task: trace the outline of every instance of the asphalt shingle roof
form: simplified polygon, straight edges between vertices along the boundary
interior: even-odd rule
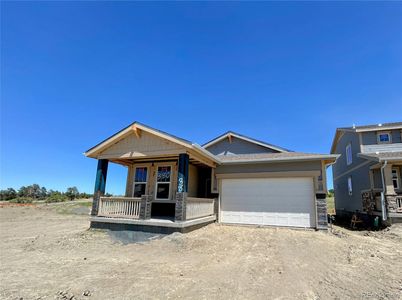
[[[382,123],[380,127],[379,124],[375,124],[358,126],[352,127],[354,126],[346,127],[342,127],[338,129],[353,130],[363,130],[368,129],[366,130],[377,129],[381,129],[389,127],[396,127],[401,126],[402,128],[402,122],[395,122],[391,123]]]
[[[358,156],[361,156],[376,159],[380,161],[383,161],[388,159],[397,160],[402,160],[402,152],[400,151],[397,151],[393,152],[389,152],[371,153],[362,153]]]

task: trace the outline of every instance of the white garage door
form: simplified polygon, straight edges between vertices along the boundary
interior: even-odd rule
[[[315,227],[315,210],[313,190],[313,178],[265,178],[243,179],[222,179],[221,204],[221,222],[227,223],[266,225],[302,227]]]

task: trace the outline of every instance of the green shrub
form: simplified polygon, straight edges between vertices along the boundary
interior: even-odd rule
[[[12,199],[8,202],[15,203],[32,203],[33,201],[33,199],[28,197],[20,197]]]
[[[59,202],[63,202],[68,200],[68,197],[64,196],[66,195],[58,194],[54,194],[52,195],[47,198],[46,197],[45,203],[52,203]]]

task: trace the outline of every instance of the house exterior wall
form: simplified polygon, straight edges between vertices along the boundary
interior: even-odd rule
[[[320,160],[316,161],[305,161],[291,162],[269,163],[260,163],[238,164],[222,165],[218,166],[215,171],[216,175],[239,173],[250,173],[273,172],[292,172],[297,171],[317,171],[322,173],[323,167]],[[316,192],[324,192],[326,188],[325,176],[316,176],[314,179],[316,186]]]
[[[346,174],[335,180],[334,179],[335,202],[335,206],[337,213],[341,214],[344,211],[353,212],[357,210],[362,211],[362,200],[361,191],[363,190],[370,189],[370,183],[369,172],[370,166],[375,163],[369,163]],[[352,181],[352,195],[349,195],[348,186],[348,178],[351,177]]]
[[[384,132],[391,132],[391,143],[387,143],[379,144],[377,140],[377,133],[382,131],[363,132],[359,134],[363,135],[362,136],[362,147],[361,152],[364,153],[387,152],[398,151],[402,151],[402,131],[398,129],[399,130],[392,130],[390,131],[384,130]]]
[[[371,131],[369,132],[362,132],[362,145],[370,145],[377,144],[377,133],[382,131]],[[401,138],[402,131],[398,129],[396,130],[392,130],[391,129],[392,143],[402,143],[402,136]]]
[[[320,161],[300,161],[298,162],[291,162],[269,163],[258,163],[238,164],[218,165],[215,171],[216,174],[241,173],[271,172],[276,172],[299,171],[321,171],[321,165]]]
[[[380,168],[373,170],[373,174],[374,188],[382,188],[382,183],[381,172]]]
[[[218,177],[223,177],[224,175],[231,176],[238,174],[250,173],[250,176],[258,176],[258,173],[263,173],[264,178],[268,176],[276,177],[274,173],[281,173],[281,176],[285,177],[299,176],[304,177],[303,172],[306,177],[313,177],[315,202],[316,213],[316,227],[319,229],[327,229],[327,219],[326,188],[326,176],[322,173],[325,168],[324,164],[319,160],[317,161],[308,161],[268,163],[240,164],[221,165],[216,168],[216,174]],[[219,180],[220,191],[222,189],[222,180]]]
[[[198,171],[197,167],[191,164],[189,166],[188,191],[187,193],[188,197],[197,197],[198,195]]]
[[[171,192],[171,200],[175,199],[175,197],[177,190],[177,181],[178,167],[176,161],[168,161],[170,162],[162,163],[157,162],[151,163],[135,163],[128,167],[127,175],[126,190],[126,197],[131,197],[133,196],[135,169],[137,166],[146,167],[148,168],[148,178],[146,190],[146,194],[154,196],[155,192],[156,178],[156,173],[158,165],[172,165]],[[189,164],[188,194],[189,197],[198,197],[198,170],[196,166]]]
[[[335,197],[335,203],[336,211],[340,213],[345,210],[351,212],[358,210],[362,211],[362,205],[361,190],[368,189],[370,188],[370,181],[369,170],[370,166],[375,164],[357,156],[357,153],[360,153],[360,139],[358,133],[345,132],[338,141],[335,151],[336,154],[341,154],[336,163],[332,166]],[[346,148],[348,144],[351,144],[352,152],[352,163],[347,166],[346,157]],[[348,186],[348,178],[352,177],[352,195],[349,195]]]
[[[185,152],[184,147],[172,142],[162,138],[143,131],[140,137],[137,137],[133,132],[121,140],[106,149],[99,154],[99,157],[125,158],[147,156],[158,155],[162,153],[179,153],[180,151]]]
[[[278,151],[249,142],[232,136],[232,140],[231,144],[228,138],[226,138],[206,148],[210,152],[215,155],[222,155],[239,154],[272,153],[277,153]]]
[[[364,153],[386,152],[391,152],[402,151],[402,143],[390,143],[388,144],[378,144],[366,145],[362,145],[362,149],[361,152]]]

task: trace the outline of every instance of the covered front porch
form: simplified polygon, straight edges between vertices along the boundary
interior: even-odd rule
[[[367,154],[361,157],[368,158],[377,162],[377,164],[372,165],[369,171],[370,185],[370,189],[362,191],[363,208],[367,213],[375,215],[381,215],[384,221],[388,219],[399,222],[402,221],[402,183],[401,179],[402,165],[402,153],[398,152],[392,153]]]
[[[214,170],[217,163],[201,147],[149,128],[139,124],[129,127],[125,134],[116,140],[114,136],[89,150],[85,155],[98,159],[93,204],[91,214],[91,228],[125,229],[156,232],[172,232],[177,231],[186,232],[215,221],[217,214],[217,194],[212,193],[214,186]],[[107,173],[109,163],[119,164],[127,168],[127,178],[125,184],[125,195],[120,197],[105,197]],[[109,141],[115,139],[114,143]]]

